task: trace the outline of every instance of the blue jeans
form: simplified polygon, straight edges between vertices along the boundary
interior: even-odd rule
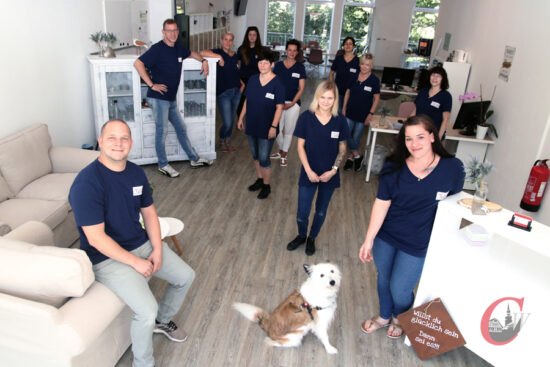
[[[241,96],[239,88],[234,88],[228,89],[223,92],[217,96],[218,105],[222,119],[222,126],[220,127],[219,136],[221,142],[230,140],[232,133],[233,127],[233,123],[236,112]]]
[[[316,191],[318,191],[315,207],[315,212],[312,225],[309,234],[309,238],[316,238],[320,231],[325,219],[327,210],[335,187],[329,187],[325,184],[317,184],[310,186],[299,186],[298,197],[297,223],[299,235],[300,237],[307,237],[308,223],[311,206]]]
[[[195,161],[199,159],[199,156],[191,144],[187,135],[186,128],[179,113],[176,101],[168,101],[155,98],[147,98],[148,105],[151,106],[155,120],[156,129],[155,136],[155,147],[157,155],[159,167],[165,167],[168,163],[165,148],[165,142],[167,131],[168,121],[173,125],[179,142],[181,146],[191,161]]]
[[[271,152],[275,139],[266,139],[260,138],[253,136],[247,135],[248,139],[253,160],[259,162],[260,167],[265,168],[270,168],[271,164],[271,160],[269,156]]]
[[[131,324],[131,331],[132,349],[134,356],[134,363],[136,367],[149,366],[154,366],[153,345],[152,337],[155,324],[155,319],[163,323],[168,323],[179,310],[195,277],[195,271],[178,256],[163,242],[163,250],[162,267],[153,275],[165,280],[169,283],[163,298],[159,305],[149,287],[147,279],[130,266],[112,259],[108,259],[93,266],[96,280],[103,284],[116,294],[121,300],[131,308],[134,313]],[[147,258],[152,251],[152,244],[148,241],[141,246],[131,252],[138,257]]]
[[[421,275],[425,257],[415,257],[397,249],[378,237],[376,237],[373,246],[373,253],[374,261],[378,271],[378,275],[377,284],[380,308],[380,316],[385,319],[396,317],[400,314],[408,310],[412,305],[414,300],[414,295],[413,290]]]
[[[347,141],[348,147],[351,150],[358,150],[362,135],[365,128],[364,122],[356,122],[346,117],[350,133],[349,137]]]

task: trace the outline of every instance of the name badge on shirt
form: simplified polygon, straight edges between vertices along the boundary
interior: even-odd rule
[[[356,73],[357,70],[355,68],[351,68],[349,69],[351,73]]]
[[[300,78],[300,74],[298,73],[292,73],[292,77],[295,78]]]
[[[332,131],[331,134],[331,138],[336,139],[340,138],[339,137],[339,131]]]
[[[372,92],[372,87],[368,86],[364,86],[364,90],[370,92]]]
[[[178,61],[180,64],[183,60],[182,57],[178,57]]]
[[[449,192],[437,192],[436,197],[436,201],[438,201],[442,200],[446,198]]]
[[[430,105],[436,108],[439,108],[440,107],[440,103],[436,102],[437,101],[432,101]]]
[[[135,186],[137,187],[133,187],[133,196],[138,196],[142,195],[143,187],[144,186]]]
[[[274,99],[274,94],[270,93],[266,93],[265,98]]]

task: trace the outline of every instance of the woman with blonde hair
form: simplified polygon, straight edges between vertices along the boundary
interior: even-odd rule
[[[290,252],[306,242],[305,254],[309,256],[315,253],[315,240],[324,222],[328,206],[334,190],[341,185],[338,170],[346,151],[346,140],[349,134],[347,122],[343,116],[338,114],[338,95],[336,83],[327,80],[322,82],[317,88],[315,94],[308,111],[303,112],[298,120],[294,135],[298,138],[297,149],[302,166],[299,182],[297,218],[298,236],[286,246]],[[308,222],[312,201],[317,191],[317,195],[314,219],[308,235]]]
[[[347,119],[350,135],[348,140],[349,156],[344,166],[344,170],[350,170],[353,168],[358,172],[361,167],[362,157],[359,153],[359,146],[365,127],[369,125],[376,110],[380,99],[380,80],[372,72],[374,58],[372,54],[367,53],[360,56],[360,71],[356,78],[351,78],[346,89],[343,105],[342,112]]]

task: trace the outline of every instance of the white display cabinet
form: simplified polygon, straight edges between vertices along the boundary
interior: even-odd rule
[[[144,104],[148,87],[141,83],[139,75],[133,65],[138,56],[132,55],[121,55],[114,58],[105,58],[94,56],[89,56],[93,94],[95,129],[98,137],[102,125],[107,121],[113,119],[121,119],[127,122],[132,132],[133,145],[128,159],[137,164],[149,164],[157,162],[155,147],[155,122],[152,110]],[[215,159],[215,133],[216,63],[219,59],[213,58],[208,58],[210,73],[206,80],[200,72],[201,63],[193,59],[188,58],[183,62],[182,73],[177,96],[178,108],[183,119],[190,142],[200,156],[209,159]],[[166,153],[169,161],[179,161],[190,159],[180,145],[172,125],[168,123],[165,143]]]

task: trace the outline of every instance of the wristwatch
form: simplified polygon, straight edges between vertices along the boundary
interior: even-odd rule
[[[374,115],[374,113],[369,111],[370,116],[371,115]]]
[[[335,165],[333,165],[332,168],[334,170],[337,172],[338,172],[339,167]]]

